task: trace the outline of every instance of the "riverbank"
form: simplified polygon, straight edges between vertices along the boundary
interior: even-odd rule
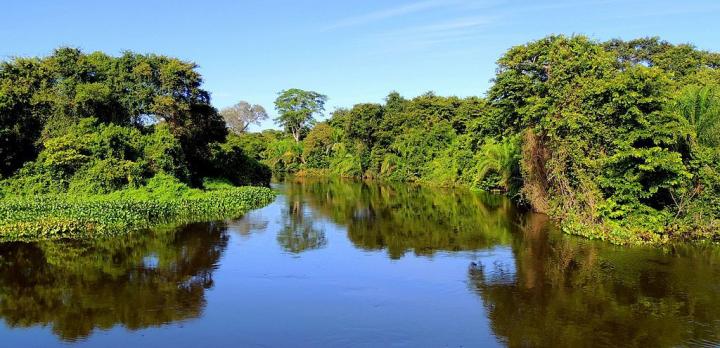
[[[459,185],[489,191],[506,191],[517,203],[554,218],[567,233],[617,244],[663,245],[678,242],[720,242],[720,75],[718,54],[682,44],[678,45],[655,38],[597,41],[584,36],[554,35],[511,48],[498,60],[497,73],[485,97],[439,96],[431,92],[409,98],[392,91],[381,103],[361,103],[335,110],[325,121],[300,124],[301,134],[273,130],[244,134],[237,142],[246,154],[277,172],[329,173],[343,177],[373,178],[396,182],[414,182],[448,187]],[[304,110],[311,116],[315,110]]]
[[[275,197],[275,193],[268,187],[233,187],[229,186],[207,190],[189,189],[173,195],[145,190],[126,190],[107,195],[77,196],[68,194],[6,198],[0,201],[0,240],[29,240],[75,238],[89,238],[122,233],[165,225],[174,225],[194,222],[236,218],[248,211],[269,204]]]

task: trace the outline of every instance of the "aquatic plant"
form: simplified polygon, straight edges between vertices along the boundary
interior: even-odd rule
[[[160,225],[176,224],[238,217],[249,210],[269,203],[276,196],[271,189],[262,187],[232,187],[209,191],[192,190],[181,196],[174,198],[164,197],[160,194],[132,192],[113,195],[79,196],[69,195],[48,195],[31,198],[11,198],[0,201],[0,239],[9,240],[24,240],[66,238],[80,238],[119,233],[148,228]]]

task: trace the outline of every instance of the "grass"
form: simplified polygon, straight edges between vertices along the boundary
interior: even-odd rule
[[[142,229],[171,224],[177,224],[239,217],[249,210],[270,203],[276,195],[271,189],[262,187],[228,187],[221,185],[214,185],[214,189],[205,191],[194,189],[171,191],[154,191],[150,188],[146,188],[120,191],[109,195],[81,196],[66,194],[6,198],[0,201],[0,240],[27,240],[73,238],[84,238],[122,233]]]

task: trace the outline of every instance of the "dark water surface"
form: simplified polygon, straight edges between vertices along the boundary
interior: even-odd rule
[[[46,347],[68,345],[101,347],[332,346],[466,347],[487,346],[636,346],[640,347],[713,346],[720,344],[720,249],[709,247],[685,247],[657,250],[646,248],[621,248],[564,236],[555,231],[542,215],[519,214],[508,201],[500,197],[467,192],[349,182],[307,180],[278,184],[279,197],[273,204],[250,213],[238,221],[196,224],[173,230],[140,233],[105,241],[79,242],[0,243],[0,347]]]

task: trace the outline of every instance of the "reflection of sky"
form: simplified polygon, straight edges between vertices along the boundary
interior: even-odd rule
[[[386,250],[369,251],[358,249],[347,237],[347,228],[320,217],[307,204],[305,214],[313,216],[315,227],[325,231],[328,245],[321,249],[309,250],[296,255],[283,253],[275,238],[275,232],[282,228],[283,220],[282,211],[288,205],[284,196],[271,205],[258,211],[269,223],[266,232],[245,240],[236,239],[231,227],[232,241],[221,262],[221,267],[213,276],[217,287],[208,293],[207,321],[211,317],[223,322],[237,321],[237,313],[244,313],[240,326],[233,334],[244,338],[243,344],[264,344],[268,346],[283,346],[292,340],[292,346],[384,346],[391,342],[399,342],[399,346],[496,346],[497,342],[489,327],[484,309],[477,296],[467,288],[467,269],[471,261],[483,252],[439,252],[430,257],[416,256],[411,252],[397,260],[390,260]],[[211,331],[210,323],[200,325]]]
[[[478,268],[482,267],[483,271],[483,280],[489,284],[510,284],[515,283],[516,277],[516,269],[515,258],[511,248],[507,246],[498,246],[488,251],[477,254],[478,258],[476,261]]]
[[[159,263],[159,257],[154,253],[151,254],[144,257],[143,258],[143,266],[148,269],[155,269],[158,267]]]

